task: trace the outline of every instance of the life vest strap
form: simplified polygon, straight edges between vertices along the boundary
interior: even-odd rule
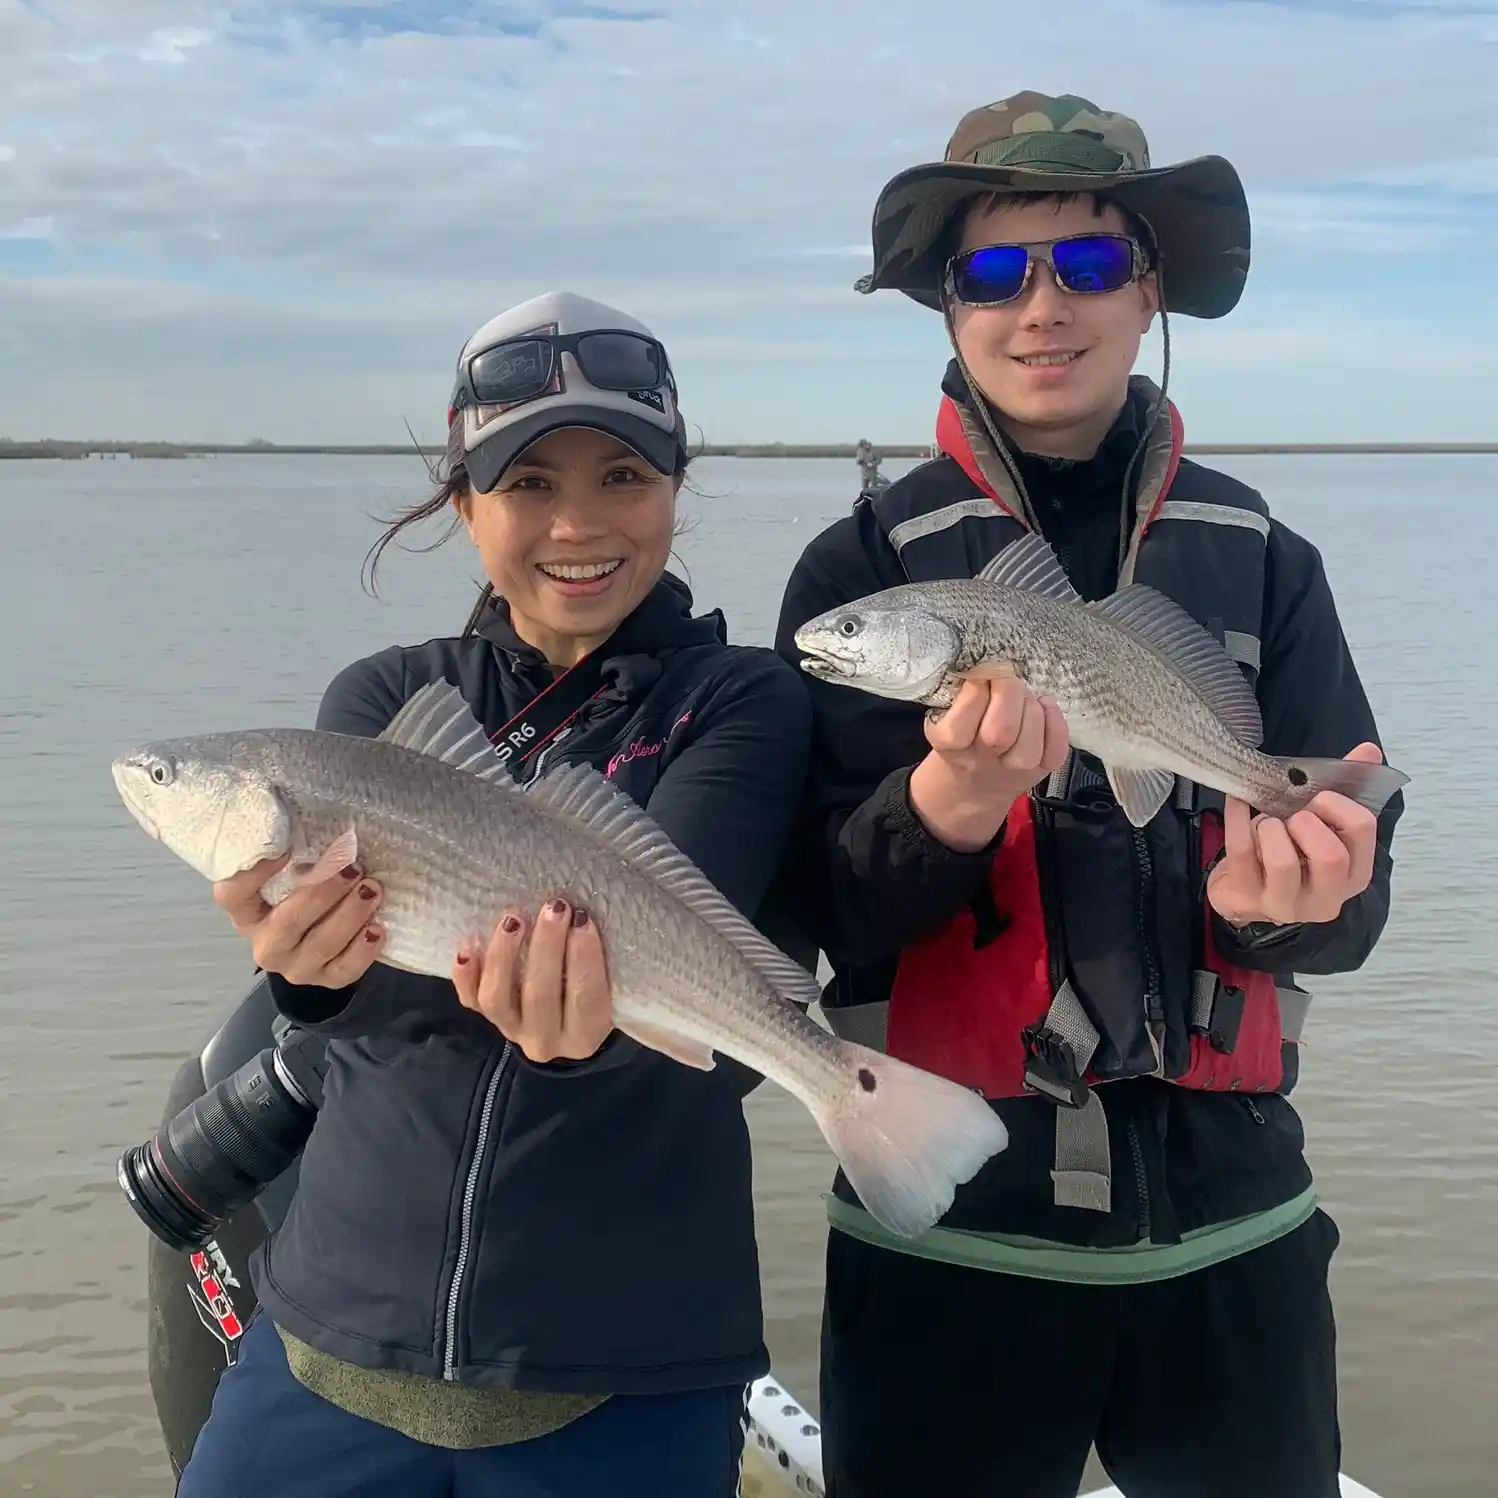
[[[1312,999],[1312,995],[1291,982],[1281,979],[1276,984],[1276,992],[1281,1018],[1281,1034],[1284,1041],[1300,1044]]]
[[[1055,1166],[1052,1172],[1055,1205],[1108,1213],[1111,1208],[1111,1166],[1109,1134],[1105,1110],[1097,1093],[1089,1092],[1087,1103],[1082,1109],[1060,1108],[1057,1112]]]
[[[1106,1114],[1100,1100],[1083,1079],[1101,1039],[1069,981],[1062,982],[1041,1024],[1023,1031],[1026,1049],[1025,1086],[1057,1104],[1053,1181],[1055,1205],[1107,1212],[1111,1209],[1111,1154]]]

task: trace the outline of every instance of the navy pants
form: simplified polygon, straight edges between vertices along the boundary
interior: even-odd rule
[[[553,1433],[514,1444],[458,1452],[431,1446],[341,1410],[295,1381],[279,1335],[263,1314],[246,1330],[238,1363],[221,1375],[212,1406],[178,1486],[178,1498],[416,1498],[666,1498],[735,1498],[743,1440],[743,1388],[739,1387],[662,1395],[619,1396]]]

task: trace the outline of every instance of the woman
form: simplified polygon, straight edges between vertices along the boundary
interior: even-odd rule
[[[286,1223],[253,1263],[260,1308],[182,1475],[179,1497],[564,1498],[602,1493],[727,1498],[736,1491],[745,1385],[766,1370],[743,1096],[759,1079],[725,1059],[705,1074],[642,1047],[612,1029],[604,948],[587,911],[559,901],[505,916],[485,949],[457,953],[451,983],[381,966],[380,889],[355,866],[270,908],[258,890],[279,865],[269,862],[214,888],[289,1018],[330,1038],[325,1096]],[[666,353],[641,323],[600,304],[564,292],[532,299],[489,321],[463,348],[450,414],[445,482],[383,537],[453,506],[489,581],[463,635],[382,651],[343,670],[326,692],[317,723],[326,730],[376,736],[414,692],[439,677],[458,686],[522,781],[560,761],[591,763],[642,804],[733,904],[752,917],[786,844],[808,752],[809,710],[799,676],[769,651],[727,646],[720,614],[692,618],[689,592],[665,571],[688,452]]]

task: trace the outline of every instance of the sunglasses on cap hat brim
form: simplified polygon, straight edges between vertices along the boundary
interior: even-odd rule
[[[619,391],[669,389],[675,400],[675,382],[664,346],[651,337],[626,329],[591,329],[571,334],[537,331],[505,338],[468,353],[459,366],[455,396],[478,406],[506,406],[545,395],[558,387],[558,362],[563,353],[572,355],[586,381],[601,390]]]

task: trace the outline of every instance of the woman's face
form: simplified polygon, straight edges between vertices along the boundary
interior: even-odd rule
[[[673,538],[679,476],[665,476],[620,440],[586,428],[565,428],[537,440],[512,462],[491,492],[467,492],[454,500],[492,587],[509,604],[512,625],[521,638],[541,650],[554,665],[570,666],[604,641],[653,588],[664,572]]]

